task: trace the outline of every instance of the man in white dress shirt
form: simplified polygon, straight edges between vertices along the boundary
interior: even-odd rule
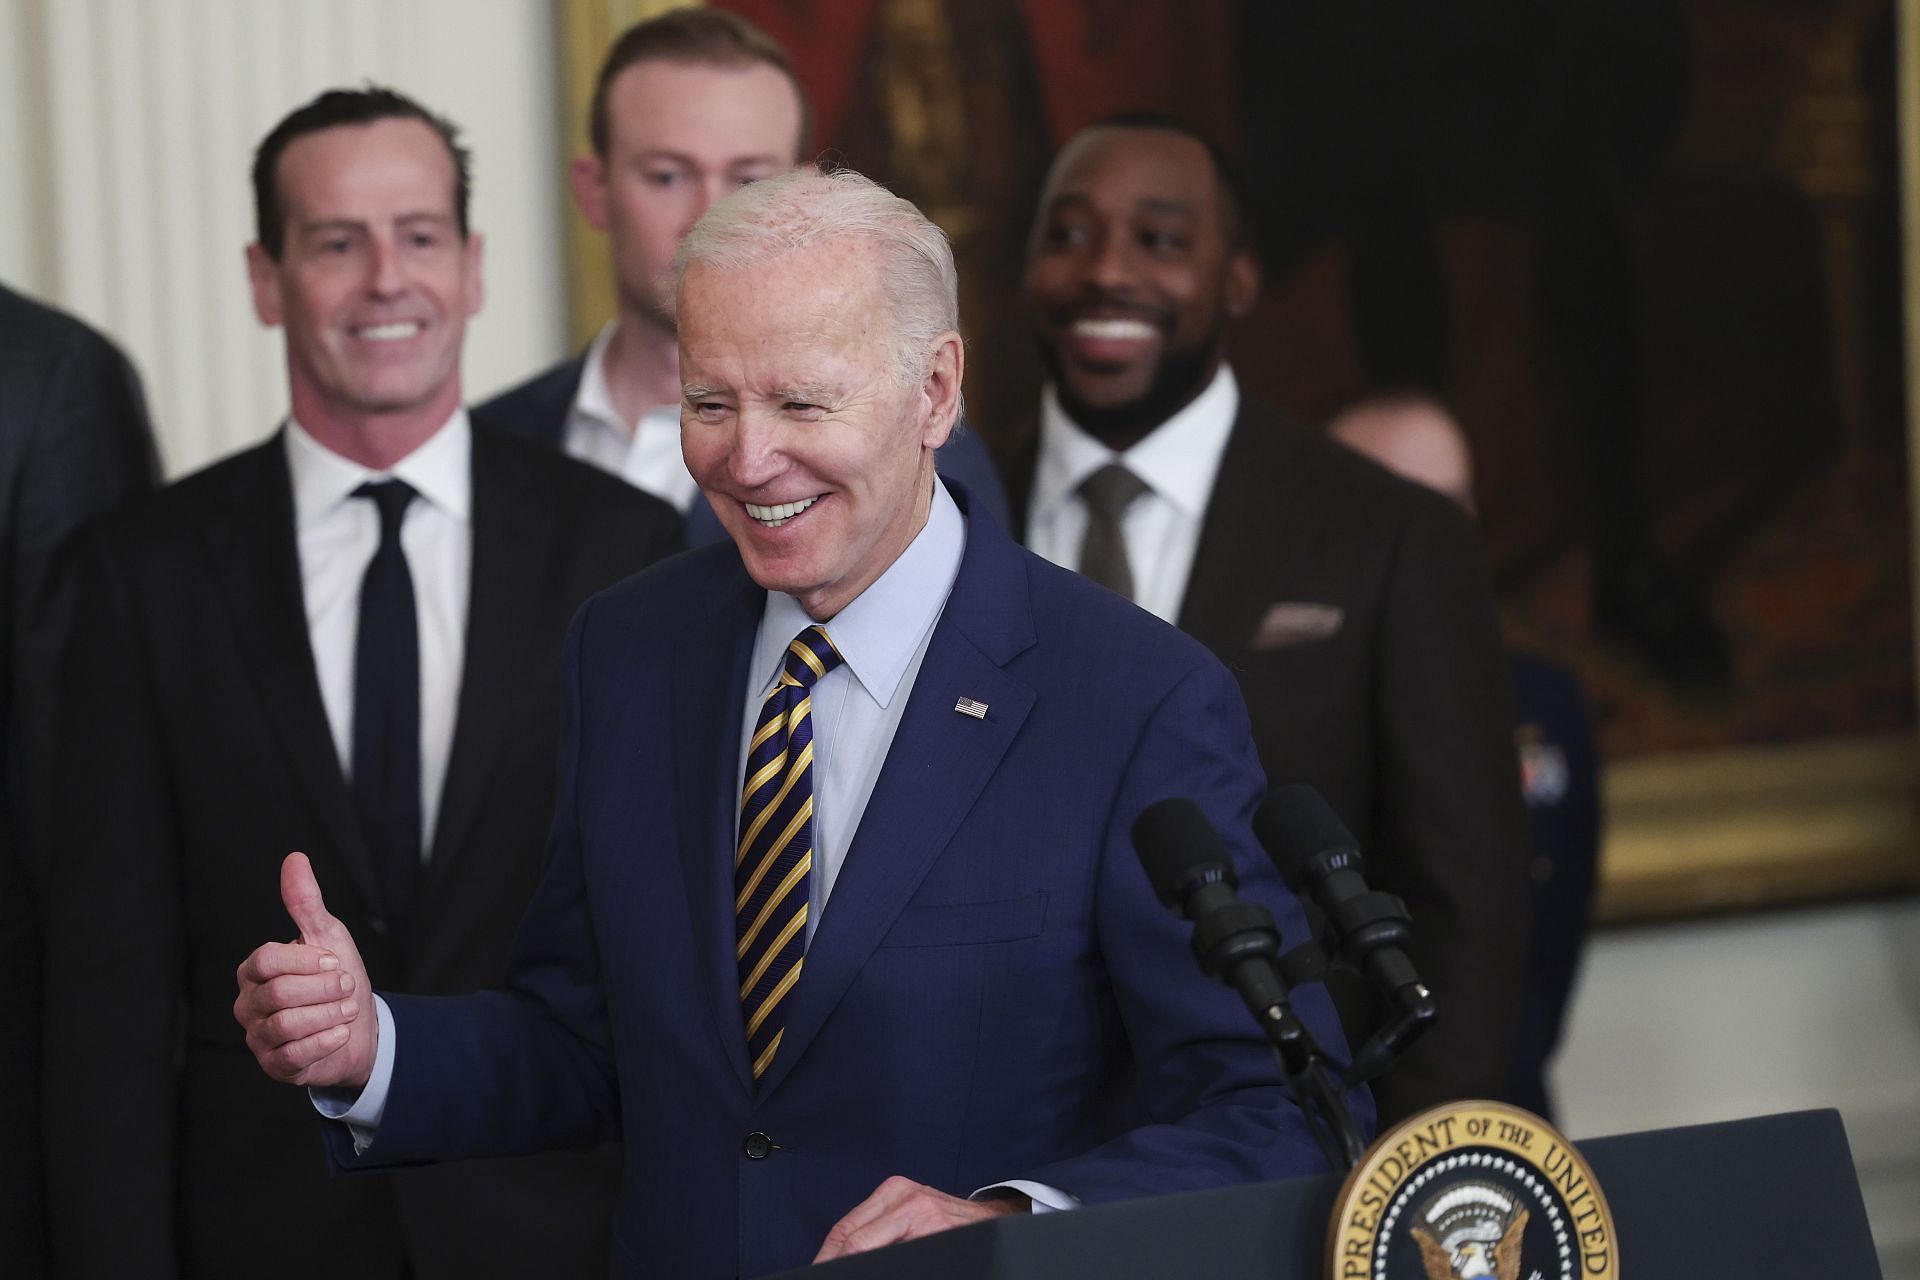
[[[370,88],[326,93],[288,116],[261,143],[254,170],[259,236],[246,255],[257,315],[285,333],[290,415],[274,437],[117,514],[85,543],[79,559],[75,637],[60,686],[69,733],[57,764],[49,915],[48,1118],[52,1226],[60,1275],[252,1276],[295,1199],[312,1229],[308,1247],[276,1275],[604,1275],[612,1168],[608,1152],[476,1165],[347,1184],[326,1178],[303,1103],[264,1087],[230,1018],[231,971],[259,933],[287,934],[274,867],[290,847],[332,871],[341,910],[355,916],[371,972],[418,989],[467,990],[496,979],[533,883],[552,802],[561,636],[585,597],[679,547],[679,518],[663,503],[569,460],[470,426],[459,377],[464,325],[482,304],[482,240],[467,227],[467,160],[452,127],[398,93]]]
[[[1442,1008],[1439,1023],[1375,1087],[1383,1125],[1446,1097],[1502,1095],[1527,951],[1528,877],[1504,665],[1488,586],[1472,528],[1457,509],[1242,396],[1227,358],[1229,324],[1251,311],[1262,277],[1232,160],[1208,139],[1169,119],[1134,114],[1091,127],[1066,143],[1049,173],[1030,241],[1024,289],[1048,371],[1035,451],[1008,479],[1029,547],[1097,580],[1201,640],[1238,676],[1269,782],[1317,785],[1361,842],[1375,886],[1403,897],[1414,919],[1413,957]],[[1360,1044],[1378,1020],[1367,990],[1335,982],[1349,1040]]]
[[[680,379],[668,270],[679,243],[712,204],[733,189],[789,169],[805,155],[812,126],[810,112],[786,51],[755,24],[723,9],[676,9],[628,28],[611,46],[600,69],[587,123],[592,152],[572,161],[571,188],[586,223],[609,238],[618,311],[586,349],[479,407],[478,416],[502,430],[566,452],[670,502],[685,515],[690,547],[721,541],[727,536],[682,459],[679,411]],[[966,485],[976,508],[1006,526],[1007,510],[997,474],[979,438],[963,429],[940,451],[940,470]]]

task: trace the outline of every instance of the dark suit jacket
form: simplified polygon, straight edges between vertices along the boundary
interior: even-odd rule
[[[1522,1011],[1516,1037],[1511,1091],[1514,1102],[1550,1120],[1554,1114],[1546,1079],[1547,1065],[1557,1047],[1590,927],[1601,833],[1598,760],[1591,717],[1576,673],[1535,654],[1509,654],[1529,834],[1533,933]]]
[[[32,836],[43,822],[44,772],[55,726],[47,691],[66,632],[68,604],[54,565],[71,534],[89,518],[154,482],[155,458],[138,380],[125,358],[105,339],[78,321],[0,287],[0,1092],[12,1111],[8,1159],[0,1164],[0,1252],[9,1274],[33,1277],[46,1267],[38,1091],[40,1043],[40,946],[36,904],[45,865]]]
[[[352,929],[375,980],[427,991],[468,991],[500,980],[513,930],[532,891],[552,806],[561,644],[569,616],[591,592],[678,548],[679,520],[663,503],[571,461],[475,429],[472,460],[473,571],[457,728],[416,932],[404,968],[373,926],[373,876],[320,698],[308,636],[283,440],[279,436],[176,484],[105,523],[81,553],[77,637],[63,683],[67,715],[78,727],[62,757],[49,927],[49,1148],[55,1241],[66,1276],[170,1274],[206,1277],[257,1275],[269,1256],[276,1275],[510,1275],[603,1274],[614,1157],[609,1153],[446,1168],[384,1180],[329,1180],[306,1097],[262,1075],[232,1017],[236,966],[260,941],[293,936],[278,895],[278,866],[288,849],[308,852],[335,914]]]
[[[1527,953],[1528,885],[1507,678],[1487,579],[1472,527],[1452,504],[1260,406],[1244,402],[1217,475],[1179,622],[1236,673],[1251,713],[1262,764],[1272,784],[1310,782],[1321,791],[1362,843],[1373,885],[1403,897],[1414,919],[1413,959],[1441,1007],[1437,1024],[1375,1088],[1383,1125],[1446,1097],[1503,1097]],[[1350,1039],[1363,1035],[1373,1021],[1369,1000],[1357,983],[1338,982],[1335,990]],[[1023,529],[1033,474],[1031,460],[1008,478]]]
[[[558,451],[564,447],[566,421],[583,376],[585,360],[583,356],[566,360],[486,402],[475,413],[497,429]],[[979,438],[962,423],[936,457],[940,472],[962,484],[972,497],[975,510],[987,512],[1004,529],[1012,527],[1006,499],[993,459]],[[697,495],[686,516],[686,539],[688,547],[699,547],[729,540],[703,493]]]
[[[1123,602],[1017,548],[990,520],[970,519],[964,560],[792,995],[781,1050],[756,1090],[748,1067],[734,956],[732,845],[747,664],[764,602],[730,545],[692,552],[599,596],[582,611],[569,638],[560,797],[546,871],[519,941],[507,990],[456,1001],[391,996],[398,1029],[393,1087],[366,1164],[510,1152],[622,1134],[626,1161],[615,1227],[617,1262],[632,1273],[686,1278],[748,1276],[806,1263],[838,1218],[896,1172],[961,1196],[1002,1178],[1033,1178],[1090,1202],[1316,1171],[1324,1163],[1279,1081],[1273,1056],[1237,996],[1201,975],[1187,947],[1189,927],[1157,904],[1128,839],[1137,813],[1170,793],[1194,796],[1224,832],[1248,897],[1269,905],[1289,933],[1303,929],[1301,911],[1252,843],[1247,822],[1263,788],[1234,681],[1198,645]],[[1306,993],[1299,1010],[1330,1046],[1340,1044],[1325,993]],[[955,712],[959,696],[988,704],[982,721]],[[338,1125],[329,1136],[337,1160],[354,1161]]]

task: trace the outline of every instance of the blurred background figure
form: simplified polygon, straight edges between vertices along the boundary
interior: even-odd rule
[[[1530,838],[1533,930],[1508,1099],[1550,1119],[1554,1117],[1545,1079],[1546,1066],[1558,1044],[1589,928],[1601,831],[1597,763],[1590,715],[1577,678],[1566,668],[1533,654],[1508,654],[1513,683],[1516,746]],[[1444,405],[1421,393],[1370,396],[1337,415],[1327,428],[1333,438],[1402,476],[1446,496],[1471,514],[1475,509],[1472,460],[1465,434]]]
[[[154,482],[156,460],[141,388],[133,368],[116,347],[80,321],[0,286],[0,962],[0,1092],[12,1110],[8,1158],[0,1175],[0,1255],[10,1275],[39,1276],[47,1265],[39,1102],[41,963],[39,899],[47,870],[44,843],[46,772],[57,724],[49,696],[55,662],[69,635],[69,597],[56,570],[69,537],[88,519]]]
[[[686,517],[689,546],[724,540],[725,534],[688,471],[680,450],[680,387],[674,316],[667,297],[668,268],[681,239],[716,200],[739,186],[792,168],[805,155],[813,122],[786,51],[752,22],[723,10],[679,9],[629,28],[611,47],[599,72],[587,123],[592,152],[572,162],[571,188],[587,223],[610,239],[618,310],[581,356],[565,360],[480,407],[477,415],[507,432],[566,452],[672,503]],[[1005,500],[990,458],[979,437],[962,428],[939,453],[940,471],[964,484],[981,510],[1007,527]]]

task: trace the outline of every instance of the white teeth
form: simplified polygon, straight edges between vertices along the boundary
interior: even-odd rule
[[[818,495],[800,501],[767,506],[748,503],[744,504],[749,515],[769,527],[778,527],[789,519],[807,509],[819,499]]]
[[[395,341],[413,337],[421,331],[422,325],[417,322],[396,322],[385,324],[358,328],[354,330],[356,336],[366,340],[377,341]]]
[[[1144,340],[1152,338],[1155,334],[1154,327],[1143,321],[1132,319],[1089,319],[1076,320],[1071,329],[1078,336],[1101,340]]]

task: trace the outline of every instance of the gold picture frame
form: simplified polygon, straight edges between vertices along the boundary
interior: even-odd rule
[[[1602,922],[1617,923],[1761,908],[1819,899],[1920,889],[1920,734],[1899,734],[1642,758],[1609,766],[1604,784],[1606,833],[1597,910]],[[1899,155],[1902,213],[1910,540],[1920,565],[1920,326],[1920,0],[1897,0]],[[584,122],[599,64],[614,35],[631,23],[686,4],[689,0],[560,0],[558,12],[565,155],[570,158],[584,145]],[[611,268],[603,239],[586,227],[569,201],[567,243],[569,336],[576,347],[586,344],[613,312]],[[1920,592],[1915,592],[1915,634],[1920,636]]]

